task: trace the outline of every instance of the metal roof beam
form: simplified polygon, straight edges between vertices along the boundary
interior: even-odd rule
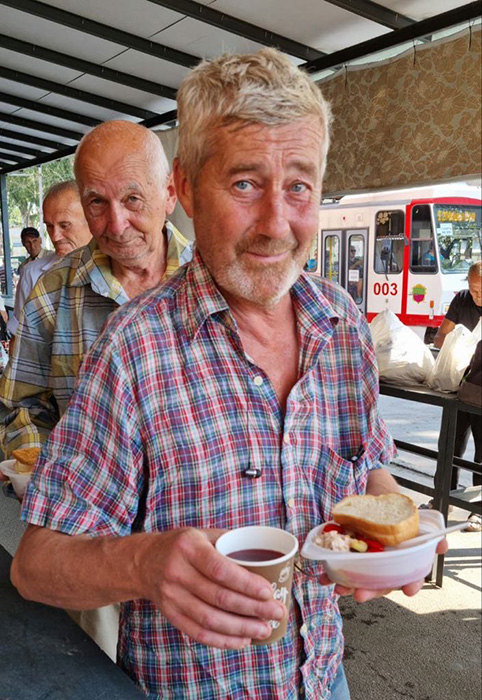
[[[10,114],[0,112],[0,122],[4,122],[30,129],[51,134],[78,141],[82,138],[84,132],[78,132],[50,125],[46,123],[36,121]]]
[[[42,60],[74,70],[133,88],[174,100],[176,96],[176,89],[133,75],[122,72],[59,52],[44,48],[38,45],[16,39],[0,33],[0,46],[6,49]]]
[[[147,0],[151,3],[162,6],[210,25],[253,41],[262,45],[275,47],[290,55],[300,58],[306,61],[311,61],[324,55],[323,52],[288,38],[234,17],[192,0]]]
[[[324,0],[333,5],[381,25],[385,26],[391,29],[400,29],[416,22],[412,19],[370,0]],[[12,6],[18,0],[12,0]]]
[[[477,0],[466,5],[415,23],[407,27],[393,31],[389,33],[330,54],[304,64],[303,68],[311,74],[322,70],[339,66],[359,58],[371,55],[382,50],[408,42],[412,40],[421,38],[439,31],[479,17],[481,13],[481,2]]]
[[[52,107],[41,102],[37,102],[19,97],[0,91],[0,99],[9,104],[15,105],[33,111],[69,121],[80,123],[91,127],[95,126],[102,121],[66,110]]]
[[[65,144],[59,144],[59,150],[49,154],[46,154],[38,158],[33,159],[28,163],[28,167],[38,165],[56,160],[66,156],[73,155],[76,149],[76,146],[70,147],[66,147]],[[176,118],[177,114],[176,110],[173,110],[149,120],[142,122],[142,124],[148,128],[164,123],[167,123]],[[22,169],[23,166],[5,165],[0,168],[0,174],[3,174],[16,171]],[[0,129],[0,135],[2,135],[2,130],[5,136],[6,135],[5,130]]]
[[[36,157],[40,157],[46,154],[45,152],[34,149],[21,145],[15,144],[5,141],[0,141],[0,148],[6,149],[8,151],[12,151]]]
[[[11,165],[1,168],[0,173],[3,174],[24,169],[26,167],[32,167],[63,158],[74,154],[76,150],[76,146],[70,147],[66,147],[64,145],[63,149],[50,154],[47,154],[39,158],[33,159],[26,165],[17,165],[15,166]]]
[[[190,68],[200,63],[200,57],[167,47],[152,41],[81,16],[35,0],[0,0],[0,4],[6,5],[15,9],[80,31],[167,61]]]
[[[45,147],[51,149],[56,149],[65,147],[65,144],[36,136],[19,132],[13,131],[0,127],[0,136],[2,136],[20,141],[23,141]]]
[[[30,160],[13,154],[2,152],[0,152],[0,159],[1,159],[5,161],[10,161],[16,163],[20,163],[25,164],[30,162]]]
[[[154,117],[156,113],[149,110],[142,109],[119,101],[97,95],[49,80],[28,74],[12,69],[4,68],[0,66],[0,77],[4,78],[11,81],[24,84],[80,101],[107,109],[143,119]]]

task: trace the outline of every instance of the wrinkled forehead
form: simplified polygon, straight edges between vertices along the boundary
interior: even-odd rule
[[[49,197],[44,201],[43,208],[43,215],[45,223],[49,223],[63,219],[67,219],[76,216],[83,215],[79,196],[74,191],[66,191]]]
[[[110,143],[104,148],[100,148],[98,144],[85,146],[79,154],[76,164],[76,173],[82,198],[87,190],[99,190],[102,186],[127,188],[130,183],[135,182],[142,187],[154,182],[156,176],[155,159],[150,158],[144,143],[140,143],[138,148],[131,142],[127,147],[124,143],[114,144]]]

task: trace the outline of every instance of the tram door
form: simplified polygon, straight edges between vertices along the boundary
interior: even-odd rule
[[[350,229],[346,230],[321,230],[321,267],[320,272],[321,276],[337,282],[349,292],[362,313],[366,313],[367,265],[367,255],[368,229]]]

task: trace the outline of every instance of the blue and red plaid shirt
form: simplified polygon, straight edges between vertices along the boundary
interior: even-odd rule
[[[346,495],[365,491],[368,471],[390,461],[394,445],[377,411],[378,378],[368,325],[345,292],[331,282],[302,275],[291,290],[299,332],[299,378],[289,395],[284,415],[268,376],[244,353],[236,323],[197,253],[192,263],[182,269],[164,285],[116,311],[83,363],[76,391],[65,414],[44,447],[26,496],[23,518],[29,522],[73,535],[126,536],[134,531],[157,532],[183,527],[230,528],[258,524],[286,528],[301,541],[312,527],[330,518],[333,505]],[[172,626],[149,600],[132,600],[121,606],[119,662],[151,698],[255,700],[296,699],[303,686],[307,699],[326,699],[343,654],[342,624],[333,586],[323,586],[303,573],[295,572],[289,630],[283,640],[270,646],[253,646],[237,651],[216,650],[195,642]],[[253,480],[242,475],[247,466],[261,469],[262,477]],[[354,465],[350,459],[362,445],[366,451]]]

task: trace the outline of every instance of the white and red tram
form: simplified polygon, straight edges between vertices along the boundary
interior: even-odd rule
[[[427,329],[439,326],[455,293],[467,286],[467,271],[472,263],[481,260],[481,187],[468,185],[444,185],[359,195],[346,196],[337,202],[322,204],[320,208],[320,230],[306,267],[310,272],[335,280],[350,291],[361,311],[366,314],[369,321],[379,312],[387,308],[393,311],[403,323],[413,328],[423,338]]]

